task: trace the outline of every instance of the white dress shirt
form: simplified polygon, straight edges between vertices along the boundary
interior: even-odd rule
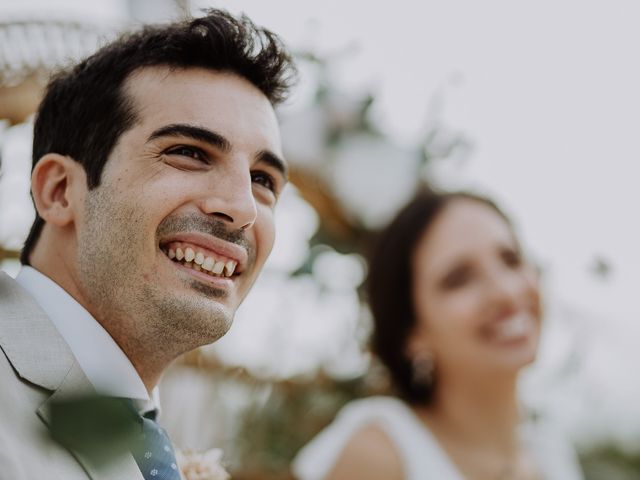
[[[157,387],[153,390],[151,399],[138,373],[128,358],[109,334],[94,317],[58,284],[32,267],[24,266],[16,277],[16,281],[31,294],[43,310],[49,317],[60,334],[69,346],[79,365],[97,392],[104,395],[134,399],[141,411],[157,409]]]

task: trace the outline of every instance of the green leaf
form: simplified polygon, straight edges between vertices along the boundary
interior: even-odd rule
[[[65,447],[82,455],[97,466],[103,465],[112,461],[136,448],[141,440],[141,426],[140,419],[129,400],[98,396],[87,397],[68,399],[53,402],[50,408],[51,421],[50,428],[52,439]]]

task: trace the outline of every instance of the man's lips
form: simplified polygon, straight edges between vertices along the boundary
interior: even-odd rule
[[[235,263],[234,274],[240,274],[247,268],[248,260],[248,253],[246,249],[233,243],[227,242],[219,238],[197,232],[182,232],[171,235],[161,238],[160,247],[166,254],[171,248],[175,252],[179,247],[184,253],[188,247],[196,254],[201,253],[203,258],[211,258],[217,262],[222,262],[225,264],[231,262]]]

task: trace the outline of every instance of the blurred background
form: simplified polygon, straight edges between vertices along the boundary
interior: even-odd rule
[[[213,347],[206,347],[177,361],[161,383],[163,420],[178,447],[185,449],[223,448],[229,469],[237,479],[288,479],[290,458],[350,399],[387,390],[388,380],[368,354],[369,315],[360,295],[366,271],[363,259],[373,235],[412,194],[417,184],[425,179],[447,189],[467,188],[494,197],[514,219],[528,251],[541,268],[546,302],[546,327],[538,362],[527,371],[521,386],[523,401],[529,411],[554,421],[576,442],[588,479],[640,479],[640,383],[633,368],[640,363],[637,287],[640,283],[640,221],[637,217],[640,146],[636,138],[640,121],[639,4],[630,0],[595,2],[541,0],[537,2],[451,0],[419,2],[400,0],[378,7],[369,2],[278,0],[191,1],[187,0],[0,0],[0,267],[15,276],[19,268],[17,256],[34,216],[29,193],[32,117],[49,73],[85,56],[118,33],[141,24],[180,18],[213,6],[244,14],[281,35],[299,59],[300,83],[291,99],[279,110],[286,156],[292,165],[292,180],[279,205],[276,247],[259,282],[241,308],[230,333]]]

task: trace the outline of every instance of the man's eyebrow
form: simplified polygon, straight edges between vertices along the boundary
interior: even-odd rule
[[[231,151],[231,143],[223,136],[210,130],[197,126],[186,124],[171,124],[155,130],[149,137],[148,141],[163,137],[185,137],[204,142],[210,144],[225,153]]]
[[[257,159],[259,162],[263,162],[279,171],[287,182],[289,178],[289,170],[286,162],[275,154],[268,150],[263,150],[257,154]]]
[[[185,137],[204,142],[209,144],[217,148],[222,152],[227,153],[231,151],[231,143],[222,135],[208,129],[188,124],[172,124],[162,127],[156,130],[149,136],[148,141],[163,137]],[[285,161],[269,150],[262,150],[256,156],[258,161],[265,163],[279,171],[287,181],[289,177],[289,170]]]

